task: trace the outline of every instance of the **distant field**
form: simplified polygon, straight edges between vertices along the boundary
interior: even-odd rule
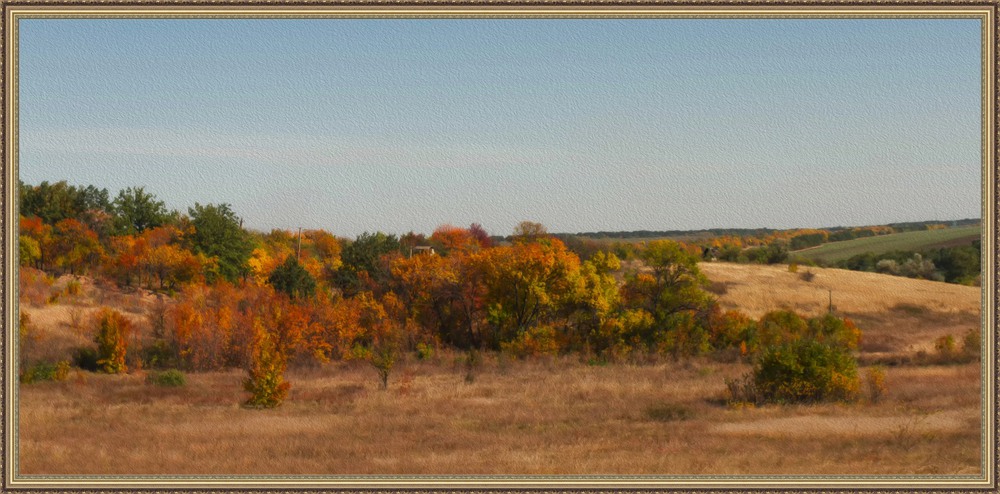
[[[817,261],[835,262],[869,252],[876,254],[880,254],[898,250],[907,251],[917,251],[930,248],[968,244],[981,237],[981,226],[962,227],[936,230],[908,232],[829,243],[813,248],[793,252],[793,255]]]

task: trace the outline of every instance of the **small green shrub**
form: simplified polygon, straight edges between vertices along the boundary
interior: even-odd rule
[[[21,374],[20,381],[27,384],[43,381],[63,381],[67,379],[70,368],[69,361],[62,360],[55,364],[44,362],[40,362],[30,367]]]
[[[754,367],[753,374],[757,391],[764,401],[782,403],[823,401],[830,400],[850,401],[856,398],[860,387],[856,361],[845,348],[808,339],[767,347],[760,355]]]
[[[178,353],[175,347],[166,340],[160,339],[154,341],[151,345],[144,347],[141,351],[141,360],[150,368],[165,368],[176,367],[179,363]]]
[[[434,356],[434,348],[430,345],[422,342],[416,344],[416,353],[418,360],[423,361],[427,361],[431,360]]]
[[[149,384],[165,387],[183,387],[186,383],[186,379],[184,374],[178,370],[174,369],[170,369],[162,372],[151,372],[146,375],[146,382]]]

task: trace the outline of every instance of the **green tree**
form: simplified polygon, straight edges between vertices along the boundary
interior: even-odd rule
[[[389,281],[389,270],[388,263],[382,262],[383,256],[392,253],[399,253],[400,243],[397,236],[380,232],[372,233],[365,232],[360,235],[352,242],[343,248],[341,255],[342,265],[335,279],[336,283],[346,295],[353,295],[362,291],[384,286]],[[362,286],[367,284],[374,284],[379,286]]]
[[[647,334],[637,335],[648,347],[672,352],[676,355],[704,352],[708,340],[707,319],[715,302],[704,289],[708,282],[697,266],[700,255],[689,251],[681,244],[668,240],[651,241],[639,255],[651,272],[634,273],[628,276],[622,292],[628,307],[645,311],[652,316],[653,324],[649,326]]]
[[[301,265],[293,256],[288,256],[285,262],[276,268],[269,276],[268,281],[278,292],[286,293],[291,299],[304,298],[310,298],[315,295],[316,285],[316,280]]]
[[[203,205],[197,203],[189,211],[194,232],[188,237],[193,251],[216,259],[217,273],[208,273],[209,279],[220,276],[231,282],[235,282],[248,272],[247,262],[253,249],[249,234],[241,227],[241,223],[228,204],[215,205],[211,204]]]
[[[116,226],[120,234],[131,234],[140,233],[147,229],[160,226],[167,222],[169,214],[162,201],[157,200],[153,194],[145,192],[144,187],[129,187],[119,192],[113,203],[113,211],[116,217]]]
[[[66,181],[60,181],[53,184],[43,180],[38,186],[31,186],[19,181],[20,207],[20,213],[27,217],[35,216],[41,218],[45,223],[52,224],[67,219],[82,219],[83,214],[92,211],[111,212],[111,206],[107,190],[97,188],[93,186],[79,187],[68,185]]]

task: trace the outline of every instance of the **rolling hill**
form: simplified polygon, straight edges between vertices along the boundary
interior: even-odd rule
[[[822,244],[817,247],[791,252],[792,257],[799,257],[815,261],[821,261],[831,263],[848,259],[853,256],[870,252],[877,255],[893,251],[918,251],[932,248],[970,244],[981,237],[981,227],[977,225],[935,230],[915,231]]]

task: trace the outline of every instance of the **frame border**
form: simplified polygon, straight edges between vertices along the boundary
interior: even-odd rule
[[[999,402],[996,371],[1000,365],[996,288],[1000,280],[995,254],[1000,243],[998,156],[1000,152],[1000,75],[999,0],[694,0],[188,0],[0,0],[0,105],[4,109],[0,118],[0,193],[3,203],[0,221],[3,237],[0,260],[3,265],[0,314],[4,329],[0,349],[0,419],[4,423],[0,433],[0,490],[68,492],[68,488],[119,492],[125,489],[152,489],[162,492],[190,491],[238,486],[243,492],[263,488],[294,492],[325,490],[391,489],[395,492],[431,489],[450,493],[454,488],[519,492],[529,489],[596,490],[603,492],[635,492],[639,489],[712,490],[735,492],[793,490],[819,487],[828,491],[905,492],[928,489],[974,492],[997,491]],[[982,283],[984,351],[982,360],[983,450],[982,475],[922,476],[680,476],[341,476],[337,477],[245,476],[45,476],[17,477],[16,389],[13,328],[17,327],[16,201],[17,168],[18,20],[45,18],[386,18],[390,19],[451,18],[765,18],[770,19],[815,18],[976,18],[982,22],[982,182],[983,268],[991,270]]]

